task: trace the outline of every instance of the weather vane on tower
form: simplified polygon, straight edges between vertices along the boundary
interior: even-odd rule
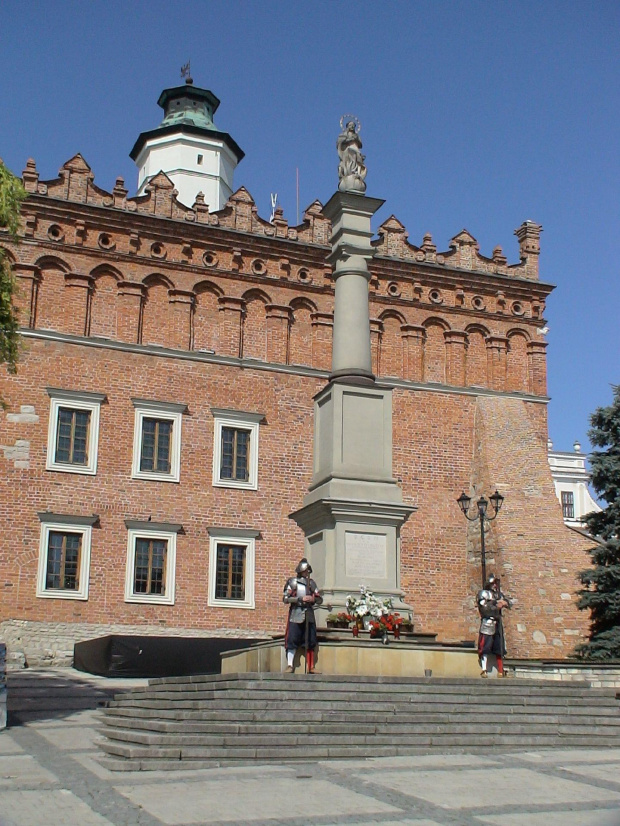
[[[190,62],[189,60],[185,65],[181,67],[181,78],[185,78],[187,83],[192,83],[191,73],[190,66]]]

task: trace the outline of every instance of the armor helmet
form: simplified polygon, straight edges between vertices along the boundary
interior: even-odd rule
[[[301,576],[303,575],[308,576],[312,573],[312,569],[307,559],[303,557],[297,565],[296,572],[297,576]]]
[[[487,578],[486,587],[490,589],[494,587],[494,586],[499,587],[500,583],[500,577],[493,574],[489,574]]]

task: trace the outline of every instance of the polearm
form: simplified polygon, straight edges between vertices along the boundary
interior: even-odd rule
[[[310,607],[310,602],[306,603],[304,608],[305,626],[305,650],[304,673],[308,674],[309,640],[309,626],[308,611]],[[310,591],[310,577],[306,576],[306,596],[308,596]]]

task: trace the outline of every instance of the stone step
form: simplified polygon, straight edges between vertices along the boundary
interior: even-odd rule
[[[318,694],[322,692],[353,692],[362,697],[366,694],[389,692],[394,693],[410,693],[413,689],[419,694],[428,693],[433,695],[444,694],[477,694],[494,692],[503,693],[544,695],[548,693],[557,696],[572,696],[586,692],[604,693],[606,689],[591,689],[587,683],[570,683],[526,681],[521,679],[499,680],[492,679],[485,681],[478,679],[464,680],[460,683],[450,680],[413,679],[391,682],[386,678],[376,678],[379,682],[369,683],[341,682],[341,678],[330,675],[321,680],[322,675],[280,675],[280,679],[229,680],[225,681],[214,679],[197,681],[192,678],[184,678],[186,682],[179,682],[179,678],[169,678],[156,681],[151,679],[147,687],[137,690],[136,694],[165,691],[176,694],[186,692],[246,690],[259,691],[285,692],[293,690],[299,693]]]
[[[233,747],[241,745],[250,747],[267,746],[288,747],[310,745],[371,745],[375,743],[382,745],[407,745],[422,736],[470,737],[470,741],[480,736],[480,726],[454,723],[444,724],[431,724],[425,723],[408,732],[389,730],[379,727],[369,733],[351,732],[346,733],[322,731],[316,733],[281,731],[268,733],[259,728],[251,733],[217,734],[213,733],[184,733],[178,734],[142,732],[131,729],[112,729],[105,732],[110,740],[143,745],[168,747],[211,746]],[[536,724],[532,725],[515,725],[510,728],[510,737],[539,736],[562,738],[570,735],[606,738],[620,746],[620,732],[613,736],[607,727],[601,726],[584,727],[571,725]],[[485,726],[485,737],[496,735],[503,738],[506,729],[500,725]]]
[[[480,750],[480,735],[421,735],[404,744],[365,743],[360,752],[360,745],[306,745],[302,748],[297,744],[290,746],[241,746],[219,747],[183,746],[179,747],[141,746],[109,741],[101,743],[102,750],[113,756],[141,761],[140,768],[155,768],[155,765],[149,766],[147,761],[177,761],[175,768],[180,768],[178,761],[186,761],[185,768],[196,768],[192,761],[200,760],[233,762],[237,761],[274,760],[285,762],[340,758],[354,758],[367,757],[371,748],[373,757],[416,754],[425,749],[442,750]],[[616,739],[598,736],[584,737],[549,735],[503,735],[485,738],[485,752],[492,750],[563,748],[600,748],[617,745]]]
[[[102,715],[102,749],[113,766],[126,761],[139,769],[185,765],[190,767],[257,760],[305,760],[421,753],[425,750],[478,749],[482,729],[486,749],[620,746],[620,705],[613,692],[583,686],[513,681],[346,678],[317,675],[307,679],[278,675],[218,675],[207,677],[152,680],[146,688],[125,694],[111,702]]]
[[[590,720],[605,717],[620,720],[620,712],[617,705],[603,708],[543,706],[516,706],[506,705],[467,706],[457,709],[452,705],[440,706],[436,704],[419,704],[403,709],[395,709],[390,706],[383,706],[376,709],[341,708],[325,707],[321,709],[304,709],[303,718],[304,722],[318,722],[328,720],[334,722],[362,723],[369,719],[396,720],[402,722],[415,722],[429,715],[455,715],[481,720],[498,718],[501,714],[511,720],[523,717],[543,718],[568,716]],[[144,720],[205,721],[238,722],[261,720],[265,722],[278,721],[294,725],[300,721],[299,709],[273,708],[240,709],[236,707],[197,709],[153,708],[117,707],[104,709],[105,717],[125,717]]]
[[[523,709],[537,713],[559,712],[564,709],[608,709],[617,708],[617,700],[597,698],[590,704],[585,697],[568,702],[553,697],[524,699],[507,697],[480,698],[459,702],[447,702],[437,699],[413,697],[398,702],[389,697],[383,700],[379,698],[363,703],[358,703],[353,699],[343,702],[331,697],[309,699],[303,703],[304,712],[324,711],[350,709],[366,712],[389,710],[395,713],[405,713],[417,710],[448,709],[457,707],[464,712],[471,708],[501,710],[509,707],[514,710]],[[280,700],[259,698],[250,696],[229,698],[224,697],[213,700],[195,700],[147,699],[141,700],[130,698],[109,703],[110,709],[131,708],[150,710],[205,711],[260,711],[277,710],[285,707],[300,708],[300,699],[293,695]]]
[[[284,721],[281,715],[275,716],[269,721],[260,717],[246,722],[214,719],[208,720],[161,720],[150,718],[137,718],[129,716],[106,716],[104,728],[122,728],[167,733],[212,733],[239,734],[250,733],[260,726],[261,731],[278,732],[290,730],[293,723],[296,732],[312,733],[323,730],[344,734],[351,732],[352,721],[335,721],[332,717],[302,722],[290,715]],[[432,713],[394,717],[390,718],[382,715],[367,717],[355,721],[355,732],[367,733],[381,727],[387,729],[394,727],[407,732],[415,732],[418,726],[425,723],[446,725],[461,722],[478,727],[487,726],[490,719],[494,725],[503,726],[543,724],[588,726],[588,728],[605,726],[620,732],[620,715],[603,715],[594,717],[588,714],[548,715],[471,714],[467,715],[449,713],[441,714]]]
[[[324,687],[319,691],[298,690],[294,687],[276,690],[270,687],[260,688],[235,686],[225,691],[201,687],[190,690],[182,690],[170,691],[168,686],[131,692],[131,697],[134,702],[153,700],[169,700],[175,703],[189,702],[214,701],[226,697],[226,699],[242,699],[251,698],[280,702],[302,696],[305,702],[320,702],[326,700],[364,703],[377,701],[387,695],[396,702],[405,702],[424,701],[469,703],[484,702],[490,698],[500,701],[509,697],[512,702],[526,703],[543,699],[553,703],[564,703],[582,701],[594,704],[611,702],[612,698],[606,693],[597,694],[586,691],[578,692],[520,692],[507,686],[501,690],[493,689],[482,689],[476,692],[460,692],[452,687],[450,692],[435,692],[418,691],[416,687],[399,687],[399,691],[391,691],[388,686],[381,690],[370,692],[357,692],[349,687],[346,691],[329,689]],[[121,702],[126,699],[126,695],[119,696]]]

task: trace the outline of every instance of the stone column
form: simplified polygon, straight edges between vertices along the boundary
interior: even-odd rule
[[[349,192],[337,192],[322,210],[332,223],[332,251],[329,259],[334,268],[335,294],[332,370],[329,383],[315,396],[314,431],[314,470],[312,483],[300,509],[290,515],[305,533],[305,552],[313,566],[315,578],[323,589],[325,604],[336,610],[343,608],[348,593],[358,590],[360,582],[382,595],[390,595],[399,610],[409,610],[400,588],[400,527],[415,508],[403,503],[401,490],[392,474],[392,388],[375,384],[371,358],[371,325],[369,317],[368,285],[370,277],[367,262],[372,256],[370,218],[384,201]]]
[[[404,341],[404,378],[414,381],[423,381],[423,367],[424,343],[426,336],[426,330],[422,327],[411,325],[402,325],[401,330]]]
[[[220,315],[220,321],[218,327],[219,352],[223,355],[233,356],[239,358],[241,353],[241,341],[242,319],[245,312],[245,300],[229,296],[222,296],[218,300]]]
[[[271,304],[266,306],[267,344],[267,361],[281,364],[288,364],[288,359],[289,331],[292,315],[292,309],[288,306],[277,305]]]
[[[373,257],[374,251],[371,245],[372,233],[369,220],[385,201],[347,192],[337,192],[323,208],[323,214],[332,222],[332,252],[327,260],[332,264],[335,283],[333,344],[332,349],[332,378],[358,376],[374,380],[371,359],[368,290],[370,278],[367,262]]]

